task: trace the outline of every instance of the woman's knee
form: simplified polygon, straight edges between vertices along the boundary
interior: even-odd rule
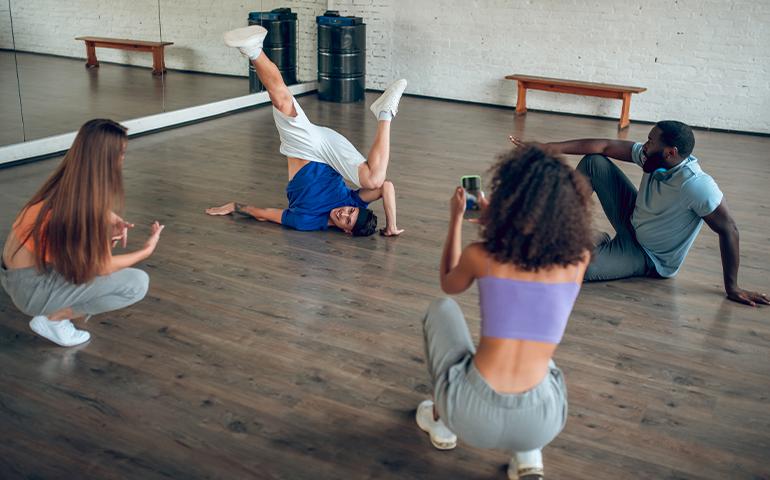
[[[145,297],[149,287],[149,275],[142,270],[134,268],[128,268],[123,271],[125,272],[125,276],[124,280],[128,289],[132,301],[139,301]]]
[[[441,297],[432,301],[423,320],[424,327],[427,327],[428,323],[437,319],[445,318],[457,314],[457,313],[462,314],[460,307],[455,300],[449,297]]]

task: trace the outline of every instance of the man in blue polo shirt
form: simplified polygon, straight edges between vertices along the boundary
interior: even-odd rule
[[[243,214],[261,221],[269,221],[302,231],[325,230],[332,225],[353,236],[368,236],[375,232],[378,218],[367,207],[370,202],[382,198],[387,224],[380,232],[383,236],[396,236],[403,232],[396,224],[396,205],[394,185],[386,179],[390,142],[390,123],[397,113],[399,100],[406,87],[406,80],[397,80],[369,107],[378,120],[377,134],[368,156],[364,158],[346,138],[334,130],[311,123],[285,84],[277,67],[262,51],[262,44],[267,32],[262,26],[249,26],[225,33],[224,40],[227,45],[237,48],[250,59],[257,75],[267,90],[273,105],[273,117],[281,139],[280,151],[287,157],[289,182],[286,189],[289,206],[285,209],[255,207],[236,202],[210,208],[206,212],[211,215]],[[355,190],[347,187],[344,180],[357,187]]]
[[[694,136],[691,127],[677,121],[661,121],[654,126],[644,144],[620,140],[584,139],[535,145],[552,153],[585,155],[576,168],[589,179],[604,211],[616,232],[615,238],[604,232],[594,248],[591,262],[584,277],[586,281],[609,280],[638,276],[670,278],[677,274],[704,221],[719,236],[725,291],[729,299],[753,306],[770,303],[767,295],[741,289],[738,285],[739,247],[738,230],[720,190],[714,180],[700,168],[697,158],[691,155],[694,147]],[[609,158],[636,163],[644,172],[638,191],[621,171]],[[515,145],[525,145],[519,138],[509,137]]]

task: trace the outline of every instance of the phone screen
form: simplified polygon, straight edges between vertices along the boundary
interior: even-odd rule
[[[479,198],[482,193],[482,188],[481,177],[478,175],[469,175],[461,177],[460,181],[461,185],[465,191],[466,197],[466,208],[464,216],[467,219],[478,219],[481,213],[480,209]]]

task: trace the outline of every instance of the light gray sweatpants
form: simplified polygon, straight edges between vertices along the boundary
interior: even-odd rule
[[[500,394],[490,387],[475,367],[472,361],[475,354],[475,347],[460,307],[455,301],[449,298],[440,298],[431,304],[424,319],[425,346],[429,373],[433,381],[435,404],[441,419],[461,440],[479,448],[500,449],[509,452],[523,452],[542,448],[553,440],[565,426],[567,418],[567,391],[562,372],[552,361],[549,372],[540,384],[526,392],[515,394]]]
[[[149,277],[144,271],[133,268],[126,268],[109,275],[98,276],[89,282],[78,285],[71,283],[54,271],[41,273],[34,267],[19,269],[7,269],[3,263],[0,267],[0,283],[19,310],[29,316],[48,315],[65,308],[72,308],[76,316],[85,315],[89,316],[123,308],[139,301],[145,296],[149,285]]]
[[[631,221],[638,193],[636,188],[619,168],[606,156],[595,154],[584,156],[575,169],[588,178],[599,199],[603,210],[616,232],[614,238],[605,232],[596,244],[592,253],[592,258],[584,276],[584,281],[603,281],[642,276],[658,277],[654,264],[637,240]]]

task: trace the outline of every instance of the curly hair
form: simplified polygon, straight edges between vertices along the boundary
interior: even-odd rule
[[[514,264],[525,270],[530,271],[557,265],[564,266],[575,264],[584,259],[585,252],[593,249],[590,211],[592,190],[586,178],[580,173],[568,166],[562,158],[550,155],[538,148],[529,146],[512,150],[501,155],[496,165],[492,167],[491,197],[482,219],[482,243],[485,249],[497,262]]]

